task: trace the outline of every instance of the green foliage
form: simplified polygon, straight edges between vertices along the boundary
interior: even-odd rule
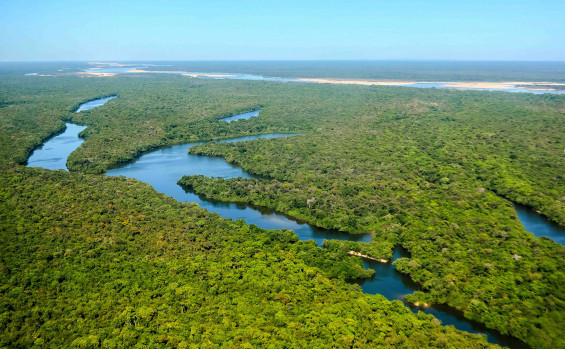
[[[565,164],[562,160],[565,126],[563,117],[564,99],[560,97],[455,92],[421,91],[418,100],[409,99],[403,104],[395,99],[409,97],[399,93],[393,98],[375,88],[372,100],[365,102],[360,96],[352,102],[342,99],[342,109],[352,103],[350,117],[320,118],[319,128],[303,137],[228,144],[207,144],[191,148],[190,153],[224,157],[260,178],[215,179],[199,176],[183,177],[179,183],[199,194],[217,200],[248,203],[268,207],[322,227],[354,233],[373,233],[374,241],[368,244],[336,242],[328,245],[336,249],[362,251],[377,258],[387,258],[394,244],[400,243],[410,251],[412,258],[399,260],[396,265],[399,270],[408,274],[426,290],[434,303],[446,303],[463,311],[467,317],[522,339],[534,346],[547,347],[557,346],[562,329],[565,301],[559,285],[565,285],[565,271],[561,261],[565,253],[564,247],[546,239],[536,239],[521,226],[510,203],[493,194],[489,189],[507,198],[534,207],[561,224],[565,222],[564,180]],[[360,88],[359,95],[372,93]],[[372,104],[376,110],[368,112]]]
[[[363,255],[382,260],[390,261],[392,257],[392,251],[395,245],[388,240],[374,240],[370,243],[338,240],[324,240],[323,247],[330,251],[338,251],[343,254],[352,251],[360,253]]]
[[[310,266],[307,255],[314,255],[347,268],[353,265],[346,262],[347,257],[332,259],[331,252],[320,249],[310,243],[297,242],[295,234],[289,231],[266,231],[239,221],[225,220],[192,204],[181,203],[157,193],[146,184],[128,179],[18,167],[0,172],[0,322],[0,347],[44,347],[108,348],[142,346],[155,348],[224,347],[388,347],[393,348],[454,347],[485,348],[490,346],[481,337],[438,325],[431,316],[412,313],[399,302],[388,302],[383,296],[364,296],[359,287],[337,279],[331,280],[320,269]]]
[[[323,346],[329,342],[359,346],[482,346],[482,342],[465,343],[453,330],[435,326],[427,317],[411,315],[401,304],[361,295],[358,287],[346,285],[341,279],[369,276],[357,258],[344,256],[349,249],[386,259],[396,243],[408,249],[412,257],[398,260],[395,266],[418,282],[426,292],[411,298],[448,304],[463,311],[468,317],[541,348],[563,347],[565,296],[564,247],[546,239],[537,239],[523,230],[506,198],[529,205],[562,225],[565,221],[565,165],[563,161],[565,97],[557,96],[385,87],[338,86],[193,79],[177,76],[82,78],[71,76],[25,78],[5,74],[0,81],[0,162],[2,173],[1,315],[2,345],[14,342],[23,347],[45,343],[79,346],[189,346],[252,345]],[[270,232],[229,221],[159,195],[137,181],[25,169],[15,164],[24,163],[31,150],[64,126],[63,119],[89,126],[82,134],[86,140],[67,160],[72,171],[99,173],[130,160],[149,149],[191,141],[226,138],[272,132],[301,132],[306,136],[230,144],[209,144],[192,148],[191,152],[223,157],[262,178],[221,180],[186,176],[181,182],[202,195],[221,200],[253,203],[284,212],[315,225],[355,233],[372,233],[373,243],[327,242],[327,251],[297,240],[291,232]],[[101,107],[76,114],[71,111],[79,102],[110,94],[120,96]],[[260,117],[229,123],[217,123],[218,118],[261,107]]]

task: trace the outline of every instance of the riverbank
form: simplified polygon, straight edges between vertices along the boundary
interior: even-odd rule
[[[348,255],[355,256],[375,261],[382,263],[388,263],[389,261],[385,259],[378,259],[361,253],[356,251],[350,250],[349,252],[348,250]]]
[[[286,154],[289,153],[292,149],[290,148],[291,146],[296,147],[297,139],[293,140],[289,140],[283,143],[288,143],[289,149],[283,149],[286,151],[282,152]],[[418,239],[416,242],[415,240],[413,245],[409,246],[412,250],[416,248],[422,243],[426,243],[426,239]],[[391,92],[395,92],[399,93],[406,92],[414,93],[415,91],[414,90],[408,91],[408,89],[391,89]],[[253,144],[257,144],[257,143],[261,144],[261,148],[263,148],[269,145],[269,143],[280,143],[280,141],[276,141],[278,142],[253,142]],[[516,100],[518,96],[503,95],[501,94],[501,98],[512,98]],[[193,83],[200,85],[204,85],[211,82],[196,81]],[[322,87],[311,86],[307,86],[307,89],[326,89]],[[451,95],[453,95],[453,93],[449,92],[435,91],[437,92],[433,92],[433,94],[439,93],[443,93]],[[178,81],[182,81],[185,84],[187,84],[187,80],[183,79],[175,78],[174,80]],[[336,147],[332,149],[332,155],[336,154],[336,151],[333,149],[339,150],[339,147],[336,146]],[[521,263],[525,260],[527,261],[529,257],[527,254],[524,258],[520,259]],[[350,140],[345,138],[342,142],[342,143],[347,144],[349,144]],[[455,249],[449,249],[444,249],[447,251],[441,253],[451,253],[451,251]],[[372,91],[375,90],[375,92],[378,89],[359,89],[362,90]],[[278,89],[284,88],[285,86],[280,85],[275,87]],[[332,170],[331,168],[327,170],[331,173],[335,173],[335,169]],[[255,166],[248,166],[245,168],[251,168],[255,169],[257,167]],[[536,100],[540,98],[531,97],[533,98],[527,97],[533,100]],[[250,149],[247,146],[241,146],[240,148]],[[489,268],[488,271],[492,273],[492,269],[489,264]],[[216,128],[220,125],[217,123],[211,123],[215,125]],[[248,126],[247,123],[238,123],[243,125],[244,126]],[[261,159],[260,163],[265,163],[266,160]],[[283,164],[288,162],[283,160],[283,161],[278,162]],[[486,97],[492,95],[484,93],[486,94],[482,94]],[[380,92],[384,90],[389,90],[387,89],[382,89],[378,90]],[[414,263],[413,262],[413,266],[418,267],[418,265]],[[323,163],[321,162],[313,162],[316,164]],[[415,258],[415,260],[421,263],[420,261],[422,261]],[[395,159],[398,157],[390,156],[390,157]],[[384,237],[380,236],[381,240],[387,237]],[[122,79],[125,80],[135,80],[133,79]],[[329,149],[325,145],[324,149]],[[307,202],[306,200],[302,200],[301,202]],[[488,260],[489,257],[488,256],[484,258]],[[497,250],[498,249],[494,249],[496,254]],[[301,88],[304,86],[296,86]],[[481,237],[482,239],[486,239],[482,236]],[[465,93],[461,93],[462,96]],[[331,157],[331,159],[334,159],[334,157]],[[270,166],[271,169],[274,166]],[[310,199],[310,196],[306,197]],[[238,109],[241,110],[246,110],[244,109]],[[445,182],[444,178],[442,181]],[[258,121],[262,119],[257,119]],[[439,264],[443,264],[441,263],[436,263]],[[290,86],[288,87],[292,87],[294,86]],[[338,89],[336,90],[340,90],[342,89]],[[344,90],[348,90],[350,89],[346,89]],[[406,259],[405,261],[402,262],[406,262]],[[332,90],[334,90],[333,87]],[[519,254],[522,255],[522,253]],[[263,84],[266,85],[268,84]],[[389,91],[384,91],[387,92]],[[96,113],[91,113],[94,114]],[[318,143],[321,144],[323,143]],[[394,143],[389,143],[392,144]],[[434,178],[430,179],[431,180]],[[505,234],[507,233],[506,231]]]
[[[430,87],[444,88],[467,89],[505,90],[517,89],[528,90],[530,89],[538,91],[559,91],[555,88],[547,87],[541,88],[539,86],[547,86],[551,85],[558,86],[565,86],[565,83],[533,82],[510,82],[506,81],[498,82],[449,82],[419,81],[368,80],[362,79],[351,80],[345,79],[321,78],[298,78],[297,81],[331,84],[350,85],[383,86],[405,86],[418,85],[412,87],[425,87],[425,85],[430,85]]]

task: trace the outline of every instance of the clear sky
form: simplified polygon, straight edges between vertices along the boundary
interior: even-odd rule
[[[0,61],[79,60],[83,61],[168,60],[356,59],[485,60],[565,60],[565,0],[473,0],[452,0],[322,1],[294,0],[278,1],[214,0],[202,1],[144,0],[130,1],[82,0],[78,1],[48,0],[0,0]]]

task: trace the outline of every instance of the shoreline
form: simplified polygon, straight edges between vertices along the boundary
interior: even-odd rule
[[[119,73],[112,73],[94,72],[78,72],[77,75],[83,77],[93,76],[98,77],[112,77],[117,75]]]
[[[203,77],[215,77],[219,78],[224,77],[235,77],[238,75],[232,74],[223,74],[217,73],[219,74],[209,73],[205,73],[199,74],[197,73],[193,74],[187,73],[181,74],[183,76],[194,77],[194,78]]]
[[[331,78],[297,78],[296,81],[332,84],[357,85],[380,86],[407,86],[415,84],[439,84],[444,85],[438,88],[477,89],[533,89],[543,91],[556,91],[556,89],[545,87],[537,87],[537,85],[548,85],[565,86],[565,83],[537,82],[501,81],[503,82],[458,82],[436,81],[407,81],[399,80],[395,81],[391,80],[371,80],[355,79],[355,80]]]
[[[349,85],[376,86],[394,86],[417,87],[429,87],[466,90],[464,89],[489,90],[514,90],[559,92],[560,90],[549,86],[565,86],[565,83],[556,82],[510,81],[491,82],[469,81],[426,81],[377,79],[354,79],[332,78],[295,78],[288,81],[311,83]],[[151,71],[137,68],[133,68],[124,72],[114,73],[95,72],[91,71],[74,73],[80,76],[110,77],[125,73],[162,74],[180,74],[178,75],[194,78],[236,78],[238,74],[228,73],[194,73],[182,71],[159,70]],[[101,69],[102,67],[91,68],[94,69]]]
[[[356,251],[350,250],[349,252],[348,250],[348,255],[353,256],[355,256],[371,260],[376,261],[382,263],[388,263],[389,261],[385,259],[378,259],[361,253]]]

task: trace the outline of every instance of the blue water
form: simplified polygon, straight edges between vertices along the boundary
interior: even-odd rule
[[[393,252],[392,260],[388,263],[382,263],[370,260],[363,260],[364,266],[375,270],[375,276],[372,278],[358,281],[363,291],[368,294],[381,294],[391,301],[395,300],[404,301],[403,297],[421,289],[408,275],[400,273],[396,269],[392,263],[398,259],[404,257],[409,257],[408,252],[400,247],[396,247]],[[511,336],[503,335],[496,331],[489,329],[483,324],[467,319],[463,316],[462,312],[445,305],[433,305],[432,307],[424,309],[416,307],[409,307],[413,313],[417,313],[421,311],[427,314],[431,314],[441,321],[442,325],[451,325],[460,330],[472,333],[485,334],[489,342],[512,348],[529,348],[524,343]]]
[[[39,148],[35,149],[32,153],[27,162],[27,167],[40,167],[52,170],[62,169],[64,170],[68,170],[66,163],[68,156],[85,141],[77,135],[87,127],[68,123],[66,123],[66,128],[63,133],[51,138]]]
[[[117,96],[113,95],[114,96],[110,96],[102,98],[89,101],[84,103],[80,105],[76,111],[77,112],[79,112],[92,109],[99,107],[103,105],[109,101],[115,98],[117,98]]]
[[[219,119],[219,121],[231,122],[243,119],[246,120],[252,117],[255,117],[259,115],[259,113],[263,110],[257,110],[253,111],[236,115],[224,118]]]
[[[51,138],[40,147],[34,150],[27,161],[27,166],[32,167],[41,167],[52,170],[62,169],[69,171],[66,165],[67,157],[85,141],[79,137],[79,133],[87,127],[74,124],[66,123],[66,128],[64,132]],[[118,96],[111,96],[86,102],[80,105],[76,112],[92,109],[100,106],[117,97]]]
[[[302,80],[294,78],[267,77],[260,75],[236,73],[202,72],[192,72],[176,71],[169,73],[176,74],[198,75],[197,78],[208,79],[223,80],[221,79],[236,80],[268,81],[281,82],[316,83],[315,81]],[[420,88],[440,88],[462,90],[500,91],[507,92],[541,94],[547,93],[554,94],[565,94],[565,90],[557,90],[549,91],[521,88],[508,88],[504,89],[482,88],[458,87],[448,87],[449,83],[439,82],[417,82],[419,83],[406,84],[400,83],[392,86],[396,86]],[[142,66],[114,67],[94,68],[86,69],[85,72],[100,73],[127,73],[134,68],[143,69],[151,65],[144,65]],[[155,73],[161,73],[158,71],[152,71]]]
[[[244,219],[247,224],[253,224],[266,229],[285,229],[294,230],[301,240],[314,240],[318,245],[322,245],[324,239],[351,240],[369,242],[371,239],[370,235],[354,235],[326,230],[311,226],[296,219],[280,214],[268,209],[257,209],[245,204],[226,203],[202,199],[197,194],[186,191],[177,184],[178,180],[186,175],[201,175],[219,178],[252,178],[253,176],[245,172],[239,167],[229,164],[222,158],[189,154],[187,150],[196,145],[203,144],[203,142],[195,142],[157,150],[143,155],[135,161],[118,168],[107,171],[107,176],[123,176],[136,179],[150,184],[158,191],[166,194],[181,202],[193,202],[206,209],[219,214],[223,217],[235,220]],[[300,135],[287,134],[270,134],[266,135],[250,136],[218,141],[218,143],[229,143],[255,140],[295,136],[300,138]]]
[[[225,79],[230,80],[242,80],[263,81],[286,82],[309,82],[307,81],[303,81],[291,78],[269,77],[258,75],[249,74],[231,73],[221,73],[199,72],[178,72],[181,74],[194,75],[198,75],[198,78],[207,79],[221,80]]]
[[[514,207],[520,221],[523,225],[526,231],[530,232],[537,237],[545,237],[563,245],[565,245],[565,227],[560,226],[557,224],[550,221],[541,215],[531,209],[521,205],[515,204]]]
[[[497,91],[508,92],[521,93],[544,94],[544,93],[559,94],[565,94],[565,90],[559,90],[551,91],[539,90],[523,88],[506,88],[502,89],[488,88],[459,87],[447,86],[451,83],[420,82],[420,83],[397,85],[394,86],[401,86],[419,88],[442,88],[446,89],[467,90],[490,91]]]
[[[254,177],[236,166],[231,165],[221,158],[188,154],[189,148],[205,142],[196,142],[162,149],[147,153],[120,168],[109,170],[106,175],[120,175],[136,179],[150,184],[158,191],[174,198],[179,201],[193,202],[211,212],[216,212],[224,218],[245,220],[247,224],[253,224],[266,229],[293,229],[301,240],[313,240],[320,246],[325,239],[349,240],[369,242],[371,239],[369,235],[352,235],[313,227],[296,219],[272,211],[243,204],[223,203],[203,199],[194,193],[183,190],[176,182],[184,175],[202,175],[219,178],[250,178]],[[394,250],[392,261],[387,263],[364,260],[365,267],[375,269],[375,277],[359,282],[364,292],[370,294],[380,293],[390,300],[402,300],[405,295],[412,293],[420,288],[407,276],[397,271],[391,262],[402,257],[407,257],[407,252],[399,247]],[[521,341],[488,329],[483,325],[464,318],[461,312],[443,305],[426,309],[410,308],[414,312],[422,311],[433,315],[441,321],[443,325],[452,325],[461,330],[473,333],[481,333],[486,335],[489,342],[513,348],[528,348]],[[44,148],[53,150],[53,155],[59,163],[66,163],[67,156],[83,142],[77,135],[84,127],[68,124],[67,130],[61,135],[53,138],[44,144]],[[250,141],[266,142],[273,138],[302,136],[291,134],[271,134],[267,135],[250,136],[218,141],[218,143],[228,143]],[[90,101],[79,107],[78,111],[91,109],[103,104],[114,97]],[[32,155],[29,160],[29,166],[40,166],[52,169],[49,161],[34,160]],[[81,143],[64,142],[62,147],[52,146],[62,139],[78,139]]]
[[[136,68],[141,69],[146,68],[146,66],[132,66],[118,67],[107,66],[103,67],[97,68],[98,67],[86,69],[85,72],[92,73],[111,73],[116,74],[127,73],[131,70]]]

